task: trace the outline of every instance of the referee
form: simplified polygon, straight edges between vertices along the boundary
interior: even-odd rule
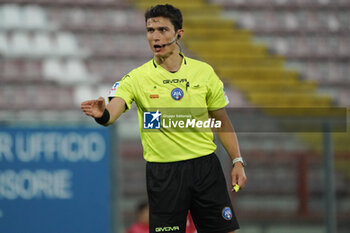
[[[221,127],[216,130],[220,140],[233,162],[232,175],[232,187],[238,184],[241,189],[245,186],[246,178],[243,159],[241,157],[236,136],[225,110],[228,100],[224,92],[223,84],[209,64],[186,57],[179,50],[177,43],[184,35],[181,10],[167,4],[153,7],[146,11],[145,16],[147,40],[154,55],[153,59],[124,76],[122,80],[114,84],[109,94],[109,103],[107,107],[103,98],[85,101],[80,105],[85,114],[94,118],[97,123],[106,126],[117,120],[122,113],[130,109],[133,101],[137,104],[140,129],[143,129],[144,113],[147,109],[168,108],[204,108],[211,117],[221,122]],[[199,233],[227,233],[239,229],[226,186],[226,181],[219,160],[214,153],[216,146],[213,141],[213,133],[202,131],[185,133],[160,130],[156,133],[140,130],[144,153],[144,158],[147,162],[146,175],[150,217],[150,232],[178,232],[185,233],[186,225],[186,217],[189,209]]]

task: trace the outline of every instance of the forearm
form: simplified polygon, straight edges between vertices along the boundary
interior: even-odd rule
[[[227,114],[225,108],[209,112],[212,118],[214,118],[221,121],[221,128],[217,129],[218,136],[221,143],[224,147],[231,159],[234,159],[241,156],[238,142],[237,137],[229,118]]]
[[[108,111],[110,116],[108,121],[106,124],[102,124],[105,126],[108,126],[114,123],[122,114],[125,110],[125,102],[123,99],[119,98],[113,98],[107,106],[106,108]]]
[[[210,112],[211,117],[221,121],[221,128],[217,129],[218,136],[221,142],[231,159],[239,158],[241,157],[238,142],[236,135],[229,118],[225,110],[226,109],[221,109],[214,111]],[[247,179],[245,174],[244,167],[245,166],[243,162],[239,163],[235,163],[233,167],[231,172],[232,180],[232,192],[236,186],[236,193],[239,188],[244,188]],[[238,189],[237,188],[236,185],[238,185]]]
[[[107,109],[110,113],[110,118],[108,122],[107,121],[107,125],[111,125],[112,124],[124,113],[126,108],[125,106],[125,102],[123,99],[116,97],[118,98],[113,98],[107,106]]]
[[[232,160],[238,157],[241,157],[239,146],[236,134],[230,122],[229,121],[227,122],[222,122],[223,125],[222,125],[221,129],[218,130],[218,136],[221,143]]]

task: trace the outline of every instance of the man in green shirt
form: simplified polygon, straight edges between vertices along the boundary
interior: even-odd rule
[[[137,106],[141,138],[144,150],[144,158],[147,162],[146,174],[150,213],[150,232],[158,232],[167,231],[184,233],[187,213],[189,209],[199,233],[234,232],[239,226],[234,214],[226,187],[226,183],[219,160],[214,153],[216,146],[213,141],[213,134],[210,129],[215,125],[220,141],[233,161],[232,175],[232,187],[244,187],[246,182],[243,159],[241,157],[236,136],[225,110],[228,100],[224,92],[223,84],[210,65],[184,56],[179,50],[177,43],[185,33],[182,27],[182,15],[180,10],[167,4],[154,6],[145,13],[145,17],[148,41],[154,56],[152,60],[133,70],[119,82],[115,83],[109,94],[109,103],[107,107],[103,98],[82,102],[81,107],[86,115],[94,117],[98,123],[106,126],[112,124],[124,112],[130,109],[133,100]],[[173,120],[178,114],[170,115],[174,109],[189,110],[182,116],[194,115],[182,121]],[[195,109],[200,109],[200,113],[196,113]],[[189,130],[180,131],[184,128]],[[202,129],[206,126],[208,130]],[[165,121],[166,116],[170,117]]]

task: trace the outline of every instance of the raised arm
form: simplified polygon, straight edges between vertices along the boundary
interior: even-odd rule
[[[99,97],[98,99],[85,101],[81,103],[81,108],[82,110],[85,114],[94,118],[99,122],[98,119],[103,119],[103,121],[107,121],[108,122],[102,124],[102,125],[107,126],[113,124],[120,116],[125,110],[125,102],[122,98],[116,97],[111,100],[107,106],[103,97]]]
[[[237,138],[229,118],[224,108],[209,112],[211,117],[222,122],[222,126],[217,132],[220,140],[225,149],[233,161],[236,157],[237,158],[241,157]],[[243,163],[237,162],[233,166],[231,174],[232,178],[232,186],[238,184],[242,188],[245,186],[247,178],[246,177]]]

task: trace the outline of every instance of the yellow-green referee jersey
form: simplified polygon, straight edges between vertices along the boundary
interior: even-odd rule
[[[170,132],[166,131],[150,132],[143,130],[144,118],[144,112],[149,109],[168,108],[205,108],[212,111],[223,108],[228,104],[228,100],[225,94],[222,81],[218,77],[211,66],[203,62],[185,57],[181,52],[180,54],[183,58],[182,64],[179,70],[174,73],[168,71],[156,63],[154,59],[133,70],[114,85],[109,93],[109,98],[116,97],[122,98],[126,103],[128,110],[134,100],[137,106],[141,139],[144,151],[144,160],[151,162],[172,162],[191,159],[210,154],[216,150],[216,146],[213,141],[213,134],[211,131],[201,132]]]

